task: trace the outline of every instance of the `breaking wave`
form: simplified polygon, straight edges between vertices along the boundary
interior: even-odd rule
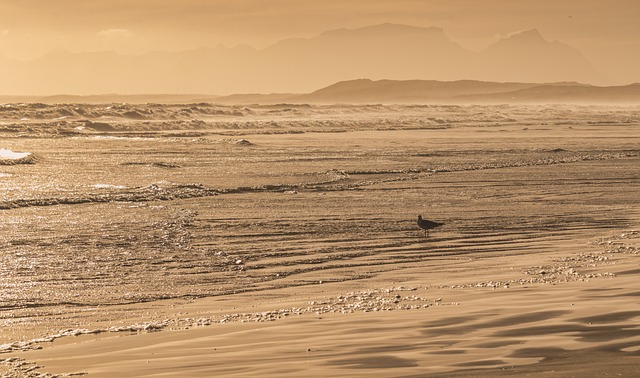
[[[43,198],[17,199],[0,202],[0,209],[8,209],[26,207],[43,206],[66,205],[92,203],[119,202],[140,202],[183,199],[218,195],[220,192],[215,189],[207,188],[199,184],[189,184],[157,183],[148,186],[122,190],[123,187],[104,184],[97,184],[93,187],[103,192],[107,189],[116,189],[107,193],[90,193],[78,195]]]
[[[269,184],[254,186],[243,186],[231,188],[214,188],[198,183],[181,184],[166,182],[155,183],[147,186],[130,188],[107,184],[96,184],[92,187],[98,192],[66,196],[42,198],[24,198],[0,201],[0,210],[26,207],[115,202],[139,202],[162,201],[206,197],[225,194],[263,192],[294,192],[300,190],[315,190],[330,191],[354,189],[383,182],[402,181],[416,179],[422,176],[440,173],[470,171],[519,167],[553,165],[598,160],[621,159],[638,156],[638,152],[628,152],[624,153],[574,154],[538,159],[469,164],[436,165],[419,168],[380,170],[341,170],[333,169],[311,175],[316,179],[297,184]],[[172,168],[177,166],[160,164],[159,167]],[[28,159],[30,155],[22,159]]]

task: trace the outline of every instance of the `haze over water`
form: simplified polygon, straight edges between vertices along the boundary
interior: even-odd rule
[[[338,81],[364,78],[377,79],[479,80],[533,82],[578,81],[588,84],[624,85],[640,81],[640,33],[636,25],[639,4],[633,0],[585,1],[578,6],[572,1],[543,1],[532,3],[500,1],[359,1],[329,2],[307,1],[211,1],[197,0],[186,3],[171,1],[65,1],[52,3],[32,1],[3,1],[0,7],[0,77],[3,83],[0,95],[204,93],[223,95],[234,93],[310,92]]]

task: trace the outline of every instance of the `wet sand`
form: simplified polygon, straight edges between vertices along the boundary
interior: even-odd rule
[[[591,376],[605,373],[631,377],[637,375],[640,360],[637,295],[637,278],[629,273],[597,282],[574,282],[555,285],[519,287],[503,290],[462,289],[457,291],[420,288],[410,292],[396,291],[402,296],[444,295],[460,302],[434,302],[425,309],[360,312],[349,314],[311,314],[290,316],[276,321],[220,324],[136,335],[85,336],[57,342],[41,351],[23,353],[24,358],[35,361],[53,372],[86,372],[93,376],[107,377],[122,374],[128,376],[290,376],[311,375],[364,376],[377,373],[386,376],[492,376],[538,374],[553,376]],[[192,315],[207,313],[203,302]],[[266,300],[253,297],[246,302],[264,304]],[[274,295],[293,296],[297,294],[275,291]],[[271,304],[283,305],[282,301],[272,299]],[[207,305],[213,307],[221,305],[215,301]]]
[[[86,373],[90,376],[371,376],[496,376],[507,375],[584,376],[586,372],[636,376],[640,365],[639,294],[640,164],[636,109],[539,108],[513,107],[457,108],[411,109],[411,115],[433,123],[401,123],[398,109],[353,108],[329,114],[327,109],[304,110],[286,124],[268,126],[269,115],[254,115],[230,135],[222,135],[221,124],[206,117],[194,137],[175,123],[137,132],[147,121],[117,121],[100,131],[63,127],[78,131],[61,137],[43,126],[37,137],[16,136],[17,123],[6,126],[2,149],[33,152],[34,162],[0,166],[2,194],[3,289],[0,373],[19,375]],[[417,214],[446,224],[424,237],[416,222]],[[601,123],[607,113],[616,124]]]

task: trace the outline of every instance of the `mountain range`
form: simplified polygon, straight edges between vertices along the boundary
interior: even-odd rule
[[[37,96],[0,96],[0,103],[14,103],[18,102],[55,104],[64,103],[168,103],[172,104],[185,103],[211,103],[229,105],[274,104],[551,104],[571,104],[636,105],[640,104],[640,83],[622,86],[596,86],[574,82],[538,83],[475,81],[471,80],[449,81],[417,80],[381,80],[359,79],[339,82],[306,94],[237,94],[225,96],[216,96],[201,94],[192,94],[120,95],[114,94],[82,96],[72,95]]]
[[[340,82],[305,95],[293,96],[287,100],[293,103],[307,103],[324,104],[345,103],[354,104],[373,103],[394,104],[403,103],[469,104],[536,103],[543,104],[554,103],[577,104],[640,104],[640,84],[602,87],[574,82],[538,83],[504,82],[493,82],[466,80],[445,82],[439,81],[412,80],[406,81],[384,80],[374,81],[366,79]],[[223,104],[229,97],[220,97],[215,100]],[[232,97],[233,103],[242,103],[237,95]],[[265,96],[263,102],[269,102],[269,96]],[[246,100],[256,100],[250,97]]]
[[[35,60],[19,61],[0,57],[0,94],[20,95],[128,93],[174,93],[178,94],[191,93],[223,94],[238,93],[305,93],[336,83],[360,78],[402,80],[428,80],[451,81],[465,80],[540,83],[572,81],[593,84],[609,83],[606,77],[595,70],[579,51],[566,44],[548,41],[535,29],[513,34],[498,41],[481,52],[468,51],[454,41],[440,28],[429,28],[392,24],[383,24],[356,29],[341,29],[326,32],[310,38],[298,38],[282,40],[264,49],[257,49],[243,45],[230,48],[222,46],[175,52],[152,52],[141,55],[121,55],[110,51],[73,53],[57,49]]]

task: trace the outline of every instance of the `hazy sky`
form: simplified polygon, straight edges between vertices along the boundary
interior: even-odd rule
[[[478,51],[509,33],[537,27],[548,40],[558,40],[578,48],[598,69],[624,82],[640,81],[640,5],[639,0],[481,0],[171,0],[0,0],[0,55],[13,58],[29,59],[37,57],[55,48],[62,48],[72,51],[114,50],[126,54],[139,54],[154,50],[174,51],[206,46],[246,44],[261,48],[287,37],[309,37],[324,31],[339,28],[354,28],[386,22],[423,26],[438,26],[465,48]]]

